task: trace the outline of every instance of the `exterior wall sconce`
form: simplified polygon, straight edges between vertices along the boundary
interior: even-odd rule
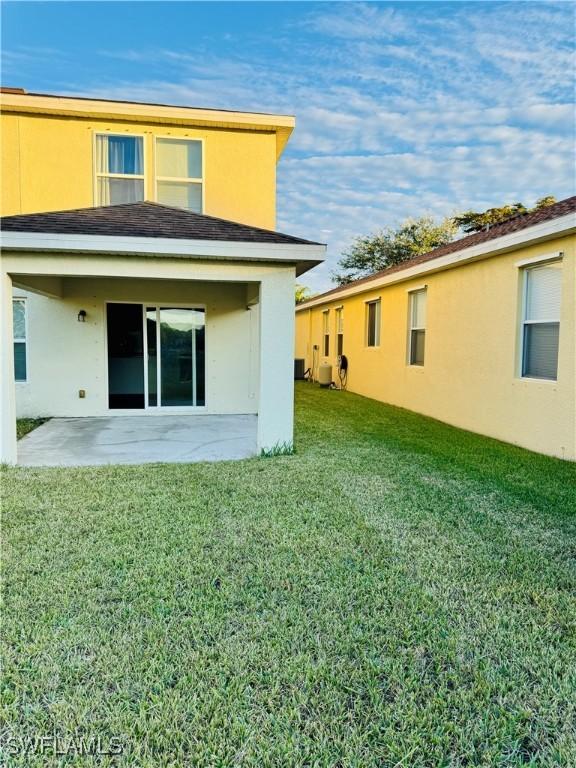
[[[86,317],[87,315],[86,311],[82,309],[83,310],[80,310],[77,317],[78,321],[78,322],[82,322],[82,323],[86,321]]]

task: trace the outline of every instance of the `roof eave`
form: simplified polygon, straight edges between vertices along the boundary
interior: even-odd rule
[[[73,253],[109,255],[121,255],[199,260],[254,262],[276,263],[295,267],[297,277],[324,261],[326,246],[321,244],[252,242],[244,241],[135,237],[18,232],[3,232],[0,236],[0,245],[4,251],[36,253]]]
[[[291,115],[258,113],[228,110],[149,104],[134,102],[114,101],[35,94],[4,93],[0,97],[0,106],[3,112],[56,115],[92,119],[104,119],[204,127],[226,127],[238,130],[250,130],[272,132],[276,134],[277,160],[281,155],[295,126],[295,118]]]
[[[368,292],[390,285],[407,281],[420,276],[455,268],[470,263],[513,251],[523,246],[534,245],[551,239],[576,233],[576,212],[567,214],[515,232],[509,233],[498,238],[462,249],[400,270],[375,276],[373,280],[366,280],[359,284],[352,283],[303,302],[296,307],[297,312],[351,296]]]

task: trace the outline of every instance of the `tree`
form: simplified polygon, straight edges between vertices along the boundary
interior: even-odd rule
[[[434,249],[451,241],[457,232],[457,227],[452,219],[448,218],[438,223],[429,215],[413,219],[406,219],[398,229],[387,228],[372,235],[357,237],[348,251],[344,253],[338,264],[342,272],[332,274],[332,279],[341,286],[352,281],[397,264]]]
[[[499,223],[517,215],[527,213],[527,208],[521,203],[515,203],[498,207],[490,208],[483,212],[467,211],[454,217],[454,223],[465,233],[470,233],[477,232]]]
[[[454,217],[453,222],[465,233],[471,233],[480,231],[502,222],[515,216],[531,212],[546,207],[555,203],[557,199],[553,196],[547,196],[538,200],[531,210],[519,202],[498,207],[490,208],[483,212],[467,211]]]
[[[299,304],[313,297],[313,295],[308,287],[297,283],[295,287],[295,303]]]
[[[531,210],[538,210],[542,208],[547,207],[556,203],[557,201],[555,196],[550,195],[544,197],[537,200],[533,209]]]
[[[519,202],[489,209],[483,212],[468,211],[438,222],[428,216],[405,220],[397,230],[389,227],[370,235],[358,237],[354,240],[349,250],[344,253],[338,263],[340,271],[332,274],[333,281],[340,285],[345,285],[355,280],[403,262],[451,242],[460,231],[466,234],[476,232],[515,216],[531,212],[554,204],[556,200],[554,196],[547,196],[539,199],[531,210]]]

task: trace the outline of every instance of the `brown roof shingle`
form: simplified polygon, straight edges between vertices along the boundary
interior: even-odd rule
[[[331,296],[351,287],[372,281],[382,276],[398,272],[414,266],[463,249],[492,240],[497,238],[571,213],[576,212],[576,196],[572,196],[554,204],[529,213],[518,215],[484,230],[453,241],[445,245],[401,263],[356,280],[313,297],[306,302],[299,304],[297,309],[304,307],[309,302]]]
[[[134,203],[42,213],[18,215],[0,218],[0,229],[5,232],[22,232],[35,233],[164,238],[281,244],[319,245],[314,242],[281,233],[206,215],[199,214],[183,209],[146,201]]]

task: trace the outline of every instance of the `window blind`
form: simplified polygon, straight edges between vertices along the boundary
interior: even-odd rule
[[[426,326],[426,293],[424,290],[418,291],[411,294],[412,298],[412,328],[424,329]]]
[[[169,139],[158,139],[156,144],[157,158],[157,176],[185,179],[202,179],[202,145],[200,141],[196,141]]]
[[[543,266],[527,270],[526,311],[525,320],[531,322],[540,322],[551,321],[559,322],[560,316],[561,280],[561,266],[557,264]]]
[[[549,379],[553,380],[557,378],[562,270],[560,262],[526,270],[525,296],[523,330],[522,375],[526,377]]]
[[[158,201],[167,205],[184,208],[202,214],[202,142],[197,140],[159,138],[156,142],[156,171],[157,197]]]

